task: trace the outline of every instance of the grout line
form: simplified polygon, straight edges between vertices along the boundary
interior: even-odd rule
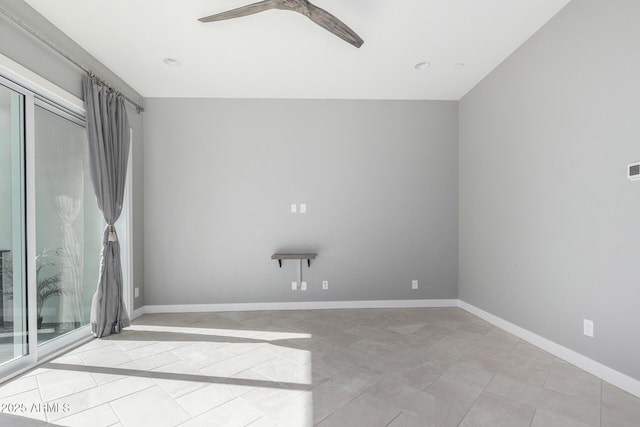
[[[330,417],[334,415],[341,409],[352,403],[355,400],[361,396],[367,391],[365,390],[359,394],[334,410],[328,415],[320,420],[319,419],[317,423],[314,422],[315,425],[322,423]]]
[[[43,398],[42,395],[38,378],[38,375],[34,375],[36,381],[38,394],[40,396],[40,400],[42,403],[46,403],[45,402]],[[49,418],[48,413],[45,412],[45,420],[48,424],[49,422]]]
[[[267,419],[277,425],[277,423],[270,417],[266,415],[264,415],[260,417],[253,420],[244,426],[245,427],[249,427],[253,424],[261,420],[266,419]]]
[[[389,427],[396,419],[402,415],[404,411],[401,410],[390,422],[385,425],[385,427]]]
[[[120,418],[118,414],[111,404],[111,402],[107,402],[106,404],[107,404],[114,414],[118,420],[118,422],[112,424],[108,427],[114,426],[118,424],[122,424],[124,427],[124,423]]]
[[[549,390],[546,387],[550,374],[552,368],[557,358],[557,357],[554,356],[554,357],[551,364],[550,364],[546,375],[545,380],[542,386],[542,389]]]
[[[603,401],[603,391],[604,387],[603,380],[600,380],[600,403],[599,407],[600,409],[599,413],[600,417],[600,426],[602,426],[603,422],[602,423]]]
[[[536,407],[529,423],[529,427],[532,427],[533,423],[534,420],[537,414],[538,408]]]
[[[486,389],[493,380],[495,378],[496,374],[494,372],[491,378],[484,387],[483,389],[478,395],[474,401],[461,419],[457,426],[460,426],[476,404],[482,395],[486,390]]]

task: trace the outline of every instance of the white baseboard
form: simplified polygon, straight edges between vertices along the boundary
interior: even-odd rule
[[[323,301],[289,302],[245,303],[203,304],[168,305],[148,305],[144,307],[144,313],[176,313],[199,312],[255,311],[274,310],[295,310],[328,309],[373,308],[424,308],[447,307],[457,307],[458,300],[454,299],[422,299],[420,300],[380,300],[358,301]]]
[[[512,334],[590,373],[616,386],[621,389],[640,398],[640,381],[630,377],[583,355],[509,322],[463,301],[459,299],[458,306],[463,309]]]
[[[141,316],[146,313],[146,307],[144,306],[135,310],[131,313],[130,314],[130,320],[133,320]]]

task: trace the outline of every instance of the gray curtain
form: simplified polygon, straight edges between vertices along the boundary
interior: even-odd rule
[[[96,291],[92,301],[90,321],[93,334],[97,337],[107,336],[119,332],[130,324],[123,300],[123,280],[120,255],[120,246],[114,225],[121,213],[123,202],[128,158],[130,146],[130,132],[123,97],[93,76],[84,76],[83,81],[83,92],[87,118],[87,127],[92,181],[100,211],[102,212],[107,225],[104,231],[99,278]]]

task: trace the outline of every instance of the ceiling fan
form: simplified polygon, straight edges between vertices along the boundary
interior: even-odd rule
[[[307,0],[265,0],[263,1],[220,13],[198,19],[201,22],[209,22],[230,19],[249,15],[273,9],[290,10],[304,15],[320,26],[329,31],[338,37],[358,48],[365,42],[359,36],[339,19],[321,8],[314,5]]]

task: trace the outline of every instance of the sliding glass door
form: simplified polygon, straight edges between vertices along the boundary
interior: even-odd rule
[[[77,103],[47,101],[18,80],[12,81],[0,76],[0,381],[17,372],[34,366],[38,361],[80,340],[91,337],[89,326],[91,301],[97,285],[104,221],[98,209],[91,181],[84,114]]]
[[[24,129],[24,112],[25,96],[0,83],[0,258],[0,366],[28,354],[27,325],[27,289],[25,277],[25,234],[24,147],[25,136]]]
[[[36,240],[37,319],[39,344],[68,333],[88,324],[91,300],[96,288],[98,275],[103,224],[91,183],[85,127],[81,119],[45,103],[38,103],[35,108],[35,196]]]

